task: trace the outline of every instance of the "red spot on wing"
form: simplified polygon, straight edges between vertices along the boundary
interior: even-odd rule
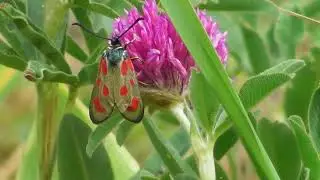
[[[131,60],[129,59],[127,60],[126,61],[127,67],[132,71],[134,71],[134,67]]]
[[[97,78],[96,81],[96,85],[99,87],[101,83],[101,79],[99,78]]]
[[[128,92],[128,89],[126,85],[123,85],[120,89],[120,95],[123,96],[127,96]]]
[[[109,94],[109,89],[105,84],[103,87],[103,94],[104,96],[108,96]]]
[[[131,86],[134,86],[135,84],[134,80],[132,79],[130,79],[130,82]]]
[[[96,111],[101,113],[106,112],[106,110],[102,105],[100,101],[99,97],[94,97],[93,102],[94,107]]]
[[[100,63],[100,72],[104,73],[103,74],[103,75],[107,75],[108,71],[107,63],[105,58],[102,57]]]
[[[127,111],[131,111],[132,112],[137,110],[139,106],[140,101],[139,98],[135,97],[133,97],[131,101],[131,104],[128,106]]]
[[[126,61],[123,61],[121,64],[120,71],[121,69],[121,74],[122,76],[126,76],[127,75],[128,67]]]

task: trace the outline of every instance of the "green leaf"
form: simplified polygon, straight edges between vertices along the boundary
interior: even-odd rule
[[[174,175],[174,180],[195,180],[199,179],[195,177],[185,173],[180,173],[182,174],[179,174],[175,176]]]
[[[293,78],[295,73],[305,66],[304,61],[300,60],[287,60],[273,67],[268,69],[261,73],[255,76],[253,76],[244,83],[240,90],[239,95],[241,99],[243,104],[248,111],[252,108],[262,100],[269,94],[276,89]],[[234,128],[233,128],[226,131],[222,136],[217,139],[216,144],[214,150],[214,154],[216,159],[220,159],[235,143],[237,141],[238,137]],[[225,126],[225,124],[229,124],[227,117],[223,111],[224,118],[222,116],[222,123],[217,125],[216,129],[226,129],[218,126]],[[230,126],[225,128],[228,129],[232,125],[228,125]]]
[[[45,5],[45,0],[36,0],[38,1],[30,0],[26,0],[26,5],[27,9],[26,11],[28,16],[36,26],[40,27],[42,30],[44,26],[45,12],[45,8],[42,7]]]
[[[57,82],[64,83],[72,85],[77,85],[79,81],[77,77],[77,76],[67,74],[61,71],[56,70],[45,64],[40,63],[39,61],[35,61],[31,60],[32,61],[29,61],[27,66],[24,72],[24,75],[28,80],[37,82],[44,81],[53,82]]]
[[[319,178],[320,176],[320,162],[319,155],[316,150],[316,148],[312,141],[310,136],[306,133],[306,130],[304,124],[302,120],[299,116],[291,116],[287,119],[289,119],[289,123],[291,127],[294,131],[298,144],[298,148],[302,157],[303,165],[305,168],[309,169],[309,179],[311,180],[315,180]]]
[[[287,74],[289,76],[293,77],[295,74],[297,72],[303,68],[306,65],[304,61],[302,60],[295,59],[291,59],[282,62],[278,64],[277,65],[270,68],[261,73],[261,75],[267,75],[276,73],[280,73]]]
[[[265,1],[253,0],[244,0],[240,2],[241,1],[235,0],[222,0],[218,3],[211,1],[207,1],[207,3],[205,4],[201,4],[200,3],[199,8],[208,10],[213,11],[259,11],[267,9],[270,5]]]
[[[289,16],[285,13],[281,13],[275,27],[275,33],[276,41],[277,41],[279,45],[280,51],[281,52],[283,57],[288,58],[294,58],[296,53],[296,47],[299,42],[303,36],[304,30],[304,25],[303,20],[300,19],[293,16]],[[300,12],[297,7],[291,7],[288,9],[296,13],[301,14],[301,10]]]
[[[320,69],[319,71],[320,67],[320,48],[316,47],[312,48],[311,51],[312,57],[314,61],[311,63],[313,64],[311,68],[313,72],[314,71],[316,74],[317,81],[318,80],[320,80]]]
[[[98,68],[98,63],[93,63],[95,64],[90,64],[83,67],[80,71],[78,75],[79,81],[80,81],[80,85],[84,85],[93,84],[93,81],[94,83],[97,76]]]
[[[155,175],[148,171],[144,169],[141,170],[135,175],[131,178],[129,179],[132,180],[140,180],[144,178],[152,178],[150,179],[154,178],[158,179],[155,177]]]
[[[257,162],[259,166],[257,168],[262,170],[264,177],[271,179],[279,179],[276,171],[273,166],[252,125],[246,111],[241,102],[240,99],[232,87],[231,83],[213,47],[212,43],[209,39],[196,14],[190,3],[185,0],[178,0],[174,1],[170,0],[160,0],[163,6],[169,15],[171,20],[186,46],[194,58],[201,71],[211,86],[212,90],[215,94],[233,121],[236,130],[239,134],[246,148],[250,153],[252,159]],[[183,16],[181,16],[181,12],[185,12]]]
[[[226,14],[216,13],[210,13],[209,11],[208,15],[209,14],[214,17],[215,17],[216,22],[219,22],[219,27],[223,30],[229,33],[226,39],[227,41],[228,48],[230,52],[230,55],[234,58],[229,58],[229,60],[234,59],[235,59],[237,63],[241,67],[236,67],[243,70],[244,70],[248,72],[252,72],[251,66],[246,48],[243,35],[240,27],[238,22],[233,18]],[[231,64],[229,62],[227,68],[229,68]]]
[[[260,101],[274,90],[290,80],[294,77],[295,73],[305,66],[304,61],[300,60],[287,60],[271,68],[266,70],[258,75],[254,76],[247,80],[241,88],[239,93],[240,99],[241,97],[242,102],[246,109],[249,109],[260,102]]]
[[[20,71],[24,71],[27,64],[24,59],[16,55],[11,51],[15,51],[11,48],[7,47],[7,49],[6,49],[2,46],[0,50],[0,64]]]
[[[105,42],[101,42],[98,46],[97,44],[97,47],[96,47],[88,58],[86,62],[86,64],[91,64],[99,61],[103,52],[103,51],[106,47],[106,46]]]
[[[229,129],[219,137],[215,143],[214,150],[214,155],[215,159],[219,160],[224,156],[226,152],[228,152],[231,147],[236,143],[239,138],[234,128],[233,127]]]
[[[110,0],[107,5],[117,12],[119,13],[117,14],[124,14],[124,10],[126,9],[130,9],[134,6],[126,0]]]
[[[105,46],[104,44],[100,44],[94,51],[91,55],[86,62],[89,65],[86,65],[82,68],[78,74],[78,77],[80,81],[80,85],[84,85],[93,84],[95,81],[98,71],[98,64],[97,60],[101,57],[101,54]]]
[[[320,88],[318,88],[313,94],[311,98],[311,99],[308,112],[308,122],[310,134],[314,143],[315,143],[317,149],[318,150],[316,151],[320,153]]]
[[[143,124],[148,135],[154,147],[159,154],[162,160],[168,169],[170,173],[174,176],[181,173],[187,172],[192,175],[194,173],[188,165],[184,163],[178,153],[163,137],[150,119],[143,119]]]
[[[65,54],[67,46],[67,26],[64,28],[63,35],[61,38],[61,43],[60,52],[63,54]]]
[[[66,49],[69,54],[74,57],[78,59],[79,61],[84,62],[87,60],[88,56],[78,45],[70,36],[67,36],[66,41],[68,42],[66,42],[67,44]]]
[[[214,155],[215,159],[220,160],[229,150],[237,141],[239,138],[234,127],[232,126],[232,122],[228,119],[227,118],[225,112],[223,112],[217,119],[217,126],[216,126],[214,131],[215,131],[214,137],[216,138],[218,137],[215,142],[214,149]],[[252,113],[248,113],[250,120],[256,130],[256,120],[253,114]]]
[[[15,52],[19,55],[23,57],[25,56],[25,51],[23,47],[22,39],[19,36],[19,31],[15,26],[14,24],[10,23],[10,19],[5,15],[1,13],[0,14],[0,19],[1,23],[6,24],[8,25],[4,25],[0,26],[0,32],[3,37],[4,35],[4,37],[11,46]],[[1,44],[4,44],[2,41]]]
[[[318,12],[319,14],[320,5],[320,1],[315,0],[308,2],[308,3],[304,8],[303,6],[303,11],[305,16],[310,17],[315,16]]]
[[[194,71],[192,72],[190,88],[191,90],[191,99],[195,114],[197,118],[200,122],[203,128],[210,134],[211,134],[214,122],[214,117],[216,113],[218,110],[220,104],[219,103],[206,80],[202,73],[198,73]]]
[[[275,58],[279,58],[280,54],[279,44],[277,42],[275,38],[275,25],[273,25],[268,29],[267,34],[267,40],[269,51],[269,53],[273,56],[273,60]],[[273,62],[271,58],[272,63]]]
[[[307,120],[308,108],[312,94],[317,85],[317,81],[316,72],[312,71],[313,65],[312,63],[307,63],[307,65],[298,72],[292,82],[291,86],[288,87],[285,94],[284,107],[286,115],[287,116],[293,115],[297,115],[301,117],[305,122],[305,126],[306,125],[308,124]]]
[[[170,138],[169,141],[170,145],[174,148],[176,152],[178,152],[180,156],[184,156],[185,154],[189,149],[191,145],[189,134],[182,128],[181,128],[175,132]],[[163,162],[159,153],[153,153],[149,155],[149,157],[145,160],[143,168],[153,173],[158,173],[162,171],[162,167],[164,166]]]
[[[89,29],[93,29],[92,23],[89,17],[89,12],[86,10],[82,8],[72,8],[74,14],[78,22],[79,22],[83,25]],[[90,53],[92,53],[97,47],[99,45],[103,42],[105,43],[105,41],[101,39],[97,38],[93,38],[91,34],[89,34],[86,32],[82,30],[86,43],[86,44],[88,48]],[[105,33],[100,36],[106,36],[106,33]]]
[[[74,7],[79,7],[90,10],[93,12],[101,14],[107,17],[114,18],[116,18],[120,15],[110,7],[106,5],[98,3],[92,2],[93,3],[86,2],[88,3],[78,3],[82,1],[74,1],[74,4],[71,5]]]
[[[268,68],[269,68],[270,64],[270,61],[269,56],[267,52],[266,46],[265,46],[263,41],[260,37],[258,33],[251,29],[247,28],[243,26],[241,29],[242,29],[242,33],[244,37],[245,43],[248,53],[248,54],[251,64],[254,74],[257,74],[263,71]]]
[[[92,179],[96,180],[109,179],[113,179],[113,173],[108,155],[106,151],[103,147],[99,147],[95,153],[91,158],[88,157],[85,150],[87,139],[91,131],[90,128],[79,119],[73,115],[66,115],[63,120],[60,127],[59,134],[57,150],[57,157],[59,177],[60,180],[71,180],[69,179],[86,180]]]
[[[272,91],[278,87],[291,79],[290,76],[288,76],[284,74],[273,74],[271,75],[265,75],[253,77],[248,80],[243,86],[240,91],[239,94],[244,105],[247,109],[251,108],[255,105]]]
[[[114,127],[122,121],[122,119],[119,114],[111,116],[108,120],[107,120],[97,127],[90,135],[88,139],[88,142],[86,146],[86,152],[90,158],[93,154],[102,142],[105,137],[111,132]]]
[[[59,69],[69,74],[71,73],[71,70],[69,66],[64,59],[63,55],[60,52],[49,40],[42,31],[29,21],[27,19],[22,12],[19,11],[15,9],[10,6],[5,6],[5,8],[0,9],[0,11],[4,13],[9,17],[11,18],[11,19],[20,31],[24,36],[27,39],[45,55],[49,61]]]
[[[298,179],[300,172],[302,163],[301,162],[301,157],[298,150],[298,146],[295,138],[293,133],[289,127],[285,124],[280,122],[275,121],[274,123],[267,119],[263,119],[258,122],[257,130],[265,148],[266,148],[267,152],[279,174],[280,178],[283,180],[289,180]]]
[[[116,136],[117,143],[121,146],[123,145],[127,137],[131,131],[135,124],[135,123],[128,121],[122,121],[119,125],[117,129]]]
[[[132,4],[132,5],[136,7],[140,10],[143,6],[144,2],[141,0],[127,0],[128,2]]]
[[[216,175],[216,179],[219,180],[228,180],[228,177],[226,173],[222,167],[221,167],[219,163],[215,162]]]

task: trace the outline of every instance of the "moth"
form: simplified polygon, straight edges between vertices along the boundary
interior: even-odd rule
[[[110,39],[104,38],[108,40],[108,45],[107,49],[103,51],[98,68],[98,72],[92,93],[89,108],[89,114],[93,123],[98,124],[108,119],[116,107],[123,117],[129,121],[137,123],[141,121],[144,115],[144,106],[141,98],[135,71],[132,62],[135,58],[130,58],[126,49],[127,45],[133,41],[128,42],[123,46],[119,39],[135,25],[139,21],[144,19],[139,17],[135,22],[119,35]],[[72,25],[78,25],[92,34],[93,32],[85,28],[81,24],[75,23]],[[101,38],[101,37],[94,34],[96,36]]]

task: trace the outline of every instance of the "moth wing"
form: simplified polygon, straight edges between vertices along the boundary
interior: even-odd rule
[[[119,68],[117,68],[118,73],[120,78],[119,83],[115,83],[114,90],[114,96],[116,105],[118,109],[124,118],[132,122],[133,122],[137,123],[141,121],[144,115],[144,108],[139,89],[135,71],[132,64],[131,59],[124,59],[126,60],[122,60],[119,64]]]
[[[90,104],[89,107],[89,114],[92,121],[92,122],[97,124],[102,122],[106,120],[112,114],[114,107],[113,87],[113,83],[112,78],[113,80],[113,75],[111,72],[111,67],[108,67],[108,60],[103,57],[102,56],[99,66],[98,74],[92,91]]]

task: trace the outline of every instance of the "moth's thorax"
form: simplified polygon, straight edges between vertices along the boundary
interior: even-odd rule
[[[118,65],[120,61],[127,58],[128,56],[127,51],[121,46],[111,46],[111,47],[109,46],[107,50],[103,53],[103,55],[108,61],[110,65]]]

